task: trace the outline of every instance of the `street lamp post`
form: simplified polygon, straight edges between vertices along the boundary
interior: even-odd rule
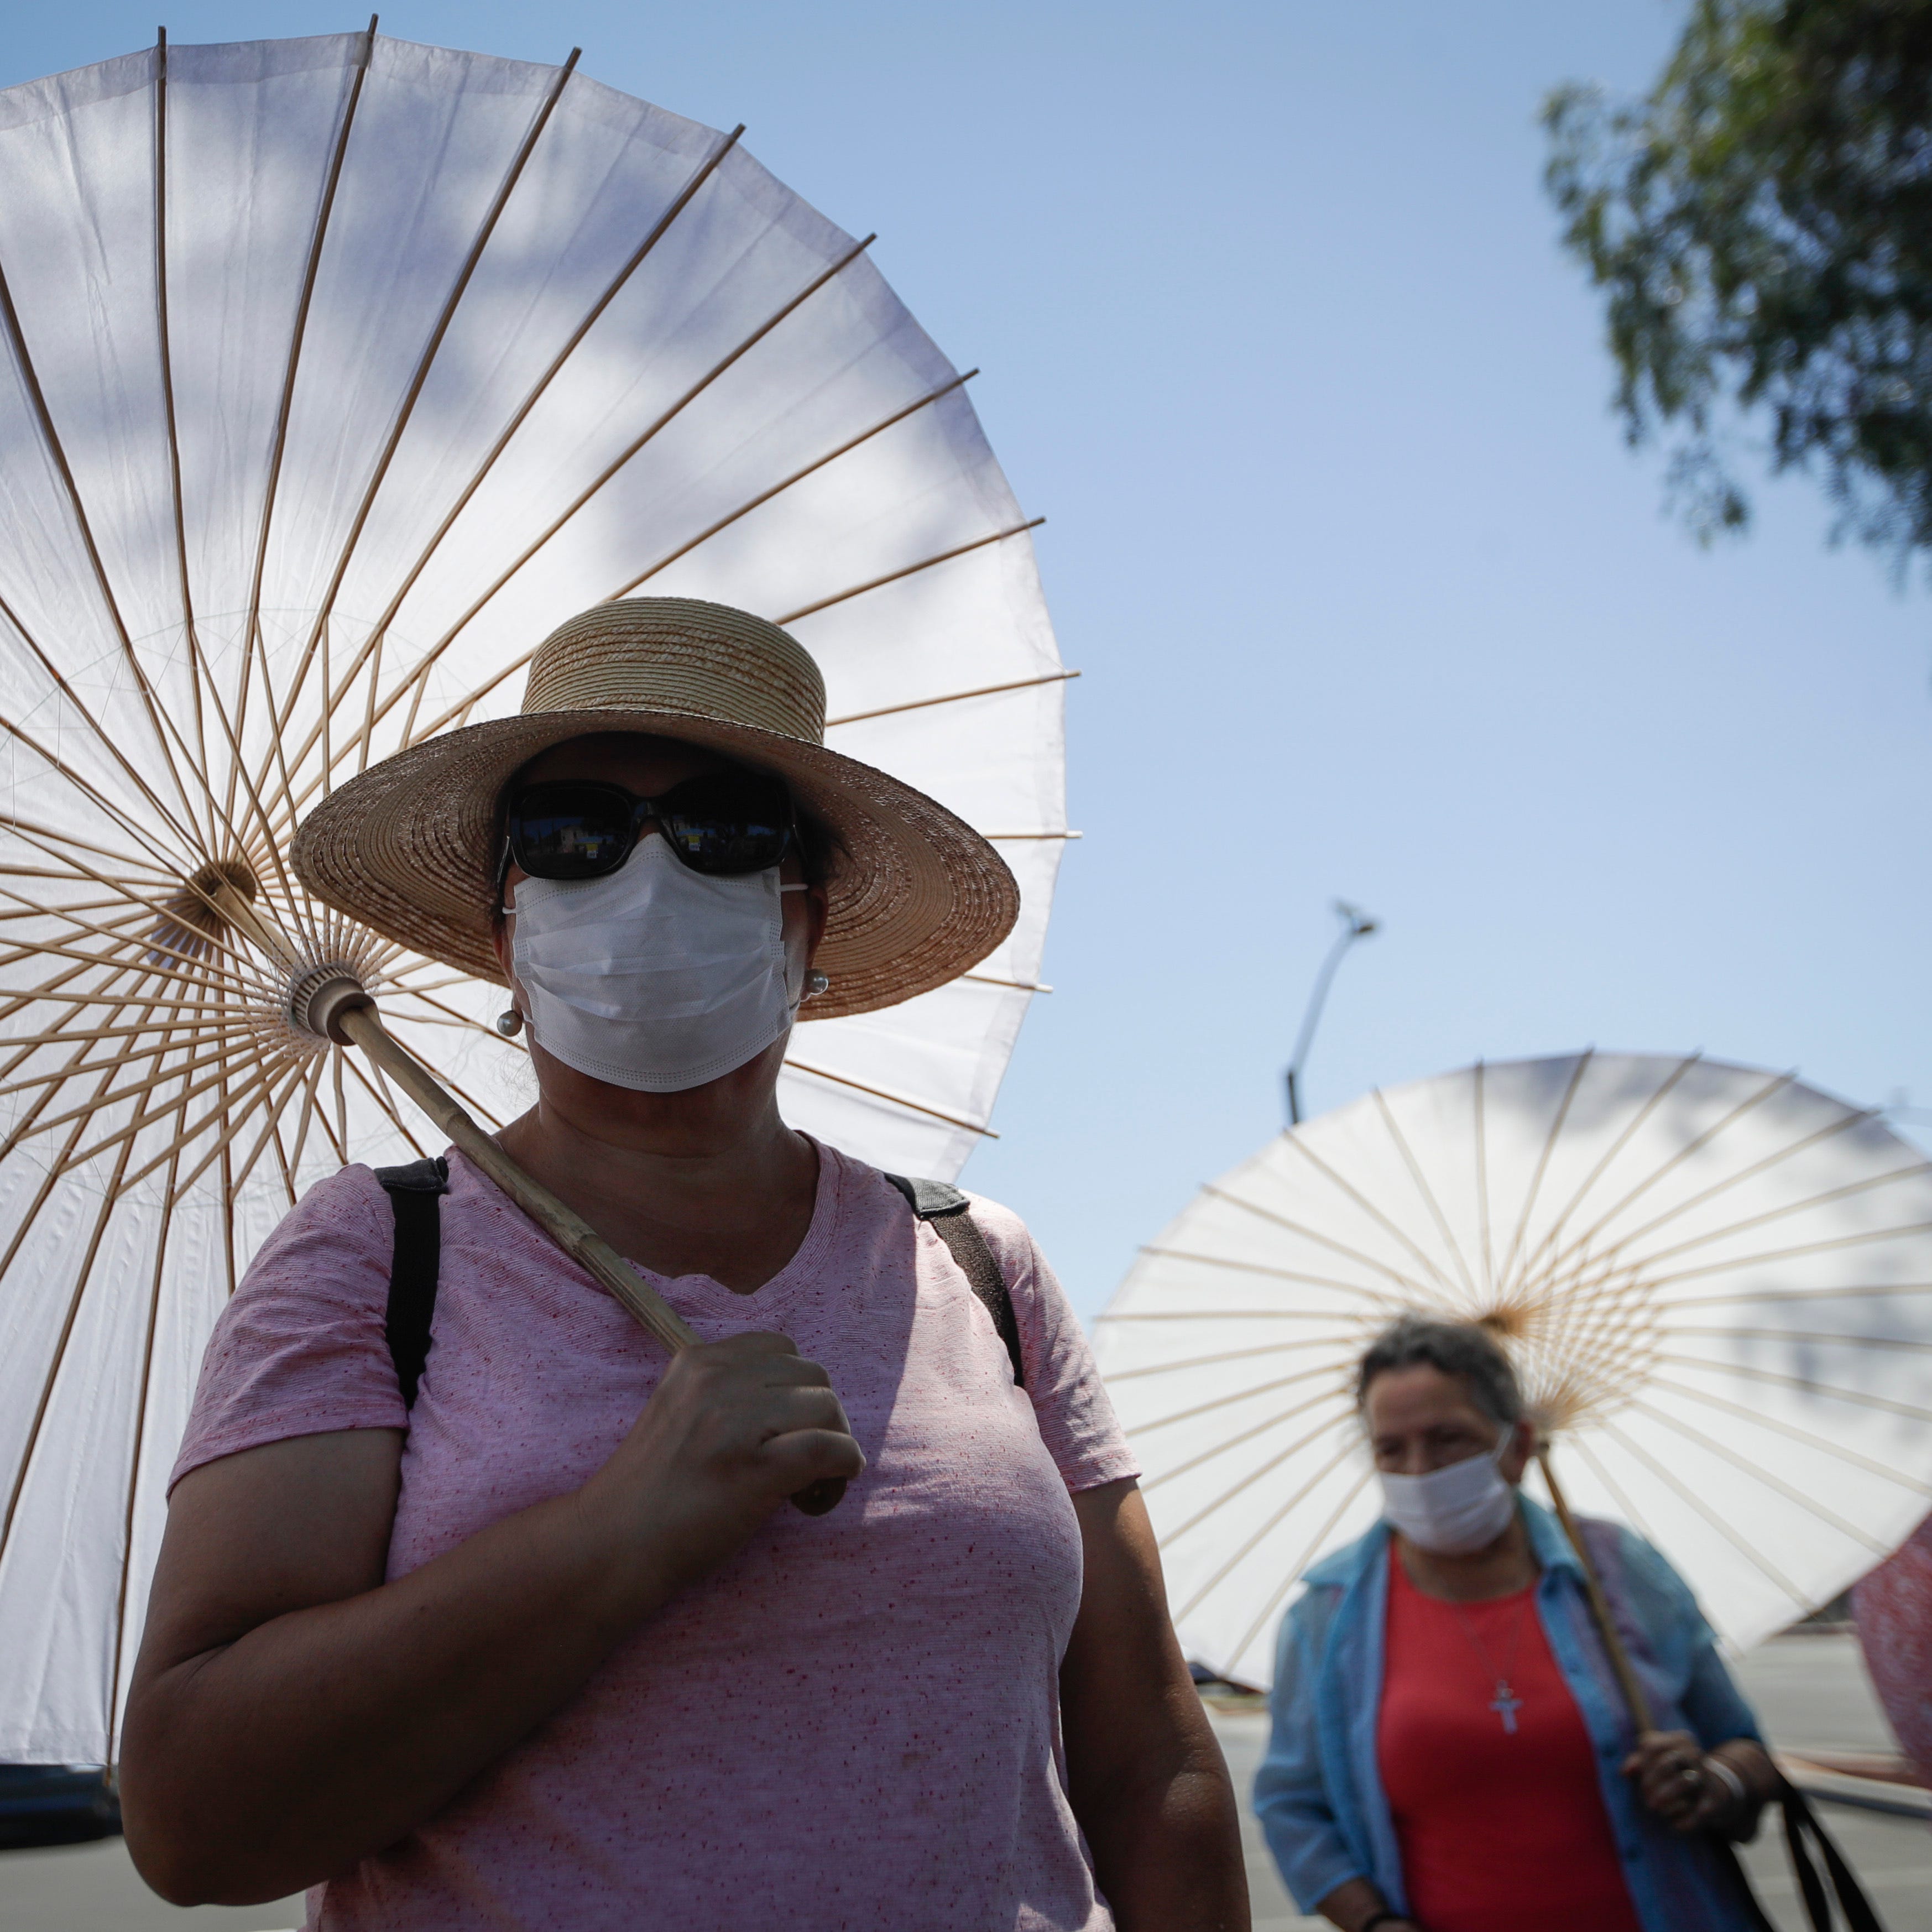
[[[1298,1125],[1301,1119],[1298,1083],[1333,978],[1343,956],[1356,941],[1377,932],[1379,922],[1348,902],[1337,899],[1333,907],[1345,926],[1329,951],[1316,976],[1292,1060],[1285,1073],[1289,1126]]]

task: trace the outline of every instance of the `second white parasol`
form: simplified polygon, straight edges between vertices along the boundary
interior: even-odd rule
[[[1178,1624],[1188,1652],[1237,1682],[1268,1684],[1279,1616],[1311,1562],[1370,1526],[1379,1507],[1353,1397],[1354,1366],[1374,1334],[1405,1310],[1484,1322],[1510,1349],[1573,1508],[1624,1522],[1658,1545],[1690,1582],[1724,1640],[1741,1649],[1828,1600],[1909,1536],[1932,1496],[1932,1165],[1871,1114],[1777,1073],[1700,1058],[1592,1054],[1465,1069],[1360,1100],[1285,1134],[1201,1194],[1143,1252],[1100,1321],[1096,1347],[1109,1388],[1141,1459]]]

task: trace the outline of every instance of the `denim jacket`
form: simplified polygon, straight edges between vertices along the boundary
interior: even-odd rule
[[[1370,1879],[1398,1913],[1408,1909],[1396,1836],[1378,1768],[1377,1728],[1383,1677],[1389,1530],[1382,1524],[1309,1571],[1305,1592],[1284,1617],[1279,1642],[1270,1744],[1256,1779],[1255,1808],[1286,1886],[1304,1912],[1348,1879]],[[1729,1852],[1701,1834],[1681,1838],[1646,1810],[1618,1767],[1634,1746],[1634,1729],[1589,1613],[1580,1563],[1553,1514],[1526,1496],[1518,1499],[1541,1572],[1534,1601],[1556,1660],[1574,1694],[1594,1750],[1599,1784],[1636,1912],[1645,1932],[1745,1932],[1755,1924]],[[1690,1731],[1707,1750],[1732,1738],[1758,1738],[1756,1724],[1718,1655],[1713,1636],[1688,1587],[1657,1551],[1620,1526],[1588,1521],[1582,1531],[1658,1729]]]

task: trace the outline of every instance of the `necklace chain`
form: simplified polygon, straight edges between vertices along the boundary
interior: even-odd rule
[[[1522,1592],[1507,1667],[1498,1672],[1461,1605],[1453,1598],[1448,1600],[1459,1627],[1494,1682],[1495,1693],[1490,1706],[1498,1712],[1505,1732],[1514,1735],[1517,1730],[1516,1712],[1522,1701],[1513,1694],[1511,1685],[1526,1624],[1533,1587]]]

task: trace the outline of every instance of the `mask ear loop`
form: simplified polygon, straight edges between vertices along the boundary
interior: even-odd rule
[[[505,898],[507,885],[507,874],[512,862],[512,852],[507,833],[504,838],[502,853],[496,870],[494,886],[494,914],[499,921],[506,918],[512,914]]]
[[[500,923],[512,915],[505,900],[508,872],[512,860],[508,836],[505,836],[502,854],[496,871],[494,891],[495,916]],[[493,1024],[498,1034],[506,1040],[513,1038],[523,1030],[526,1019],[520,1010],[513,1004],[497,1016]]]
[[[808,971],[800,1004],[820,996],[829,990],[832,983],[830,976],[820,970],[814,969]],[[780,892],[808,892],[812,889],[809,882],[781,883],[778,889]]]

